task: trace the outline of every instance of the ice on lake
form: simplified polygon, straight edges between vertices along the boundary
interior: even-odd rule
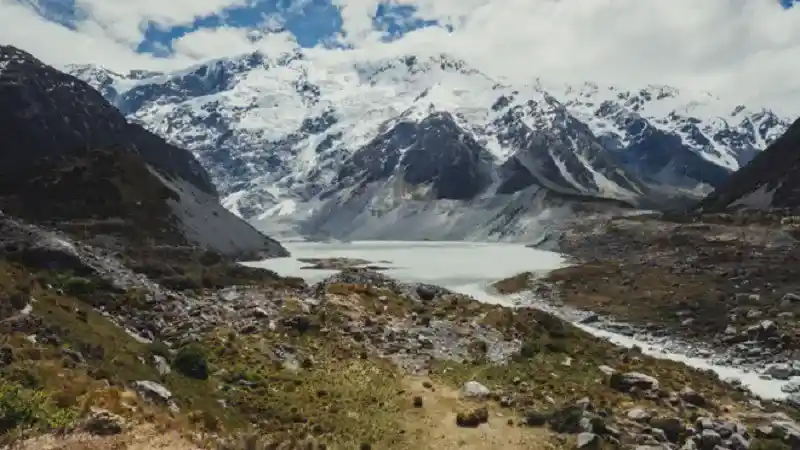
[[[484,302],[495,302],[503,300],[486,292],[488,287],[493,282],[527,271],[544,273],[565,266],[565,259],[557,253],[533,249],[519,244],[484,243],[453,241],[359,241],[348,243],[299,242],[282,243],[293,256],[247,263],[248,266],[268,268],[284,276],[300,277],[309,282],[318,282],[338,270],[304,269],[308,264],[299,259],[314,258],[332,258],[336,257],[365,260],[387,269],[380,272],[403,282],[418,282],[438,285],[460,293],[471,295]]]

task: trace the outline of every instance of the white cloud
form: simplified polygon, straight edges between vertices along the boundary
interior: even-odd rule
[[[790,114],[800,113],[800,7],[784,11],[775,0],[394,0],[394,4],[415,6],[421,19],[437,19],[456,28],[452,34],[438,28],[419,29],[390,44],[380,42],[380,34],[372,29],[372,17],[379,0],[334,0],[341,8],[348,42],[358,47],[351,53],[336,52],[337,57],[379,57],[401,53],[450,52],[492,75],[527,81],[537,76],[546,80],[589,81],[636,86],[652,83],[670,84],[684,89],[714,92],[735,101],[746,101],[779,108]],[[268,50],[295,45],[283,37],[263,42],[249,38],[242,30],[226,29],[194,32],[173,43],[177,54],[170,60],[159,60],[138,55],[131,50],[142,39],[144,26],[150,21],[167,26],[190,22],[195,18],[248,0],[80,0],[92,17],[75,33],[44,21],[16,4],[16,0],[0,0],[0,40],[26,48],[49,62],[102,61],[113,67],[136,67],[173,66],[261,47]]]

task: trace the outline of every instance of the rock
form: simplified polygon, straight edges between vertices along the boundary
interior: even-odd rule
[[[598,367],[600,371],[609,376],[615,373],[617,371],[616,370],[609,366],[605,365],[602,365]]]
[[[720,435],[715,431],[711,429],[704,429],[700,434],[700,438],[699,442],[701,450],[714,450],[716,446],[722,443],[722,439]]]
[[[661,416],[650,419],[650,427],[661,429],[664,433],[668,441],[674,443],[679,442],[682,436],[685,432],[686,428],[682,420],[676,417]]]
[[[648,431],[650,435],[660,442],[667,442],[668,440],[665,431],[659,428],[650,428]]]
[[[800,295],[792,293],[787,293],[782,297],[782,301],[788,303],[800,303]]]
[[[647,422],[652,417],[650,413],[645,410],[641,408],[633,408],[627,412],[628,419],[638,422]]]
[[[702,430],[709,429],[714,429],[714,424],[712,419],[708,417],[701,417],[699,418],[698,418],[695,425],[698,432],[701,432]]]
[[[133,389],[143,398],[158,403],[168,405],[172,411],[177,411],[177,406],[173,401],[173,394],[167,388],[160,384],[149,380],[145,380],[143,381],[137,381],[133,383]]]
[[[771,335],[777,333],[778,329],[776,323],[770,320],[762,320],[758,326],[758,330],[761,334],[766,335]]]
[[[153,355],[153,363],[160,376],[164,376],[171,373],[171,368],[167,360],[163,356],[157,355]]]
[[[601,441],[599,436],[593,433],[588,432],[584,432],[577,435],[576,448],[581,449],[599,449],[601,445]]]
[[[415,396],[413,399],[413,406],[416,408],[422,408],[423,404],[423,398],[420,396]]]
[[[705,397],[692,389],[688,387],[684,387],[678,394],[681,399],[686,402],[694,405],[700,407],[705,407],[707,404]]]
[[[790,365],[786,364],[770,364],[765,371],[765,373],[773,378],[781,380],[788,380],[794,374],[794,370]]]
[[[466,427],[473,428],[477,427],[481,424],[488,422],[488,411],[486,407],[481,407],[467,413],[458,413],[456,418],[456,422],[459,427]]]
[[[468,381],[462,386],[461,391],[462,396],[469,398],[485,398],[489,396],[491,392],[487,387],[482,384],[475,381]]]
[[[749,319],[755,319],[761,317],[762,313],[758,310],[752,309],[753,310],[749,310],[746,314],[746,318]]]
[[[582,421],[585,411],[582,407],[573,405],[562,408],[556,411],[550,416],[548,421],[552,429],[558,433],[567,433],[571,434],[578,433],[585,431],[583,425]]]
[[[795,408],[800,409],[800,394],[790,394],[785,400],[786,403],[791,406]]]
[[[630,372],[626,373],[615,373],[610,376],[610,385],[612,388],[622,392],[630,392],[634,387],[645,391],[656,390],[659,388],[659,383],[657,379],[648,375],[635,372]]]
[[[794,393],[800,393],[800,382],[796,381],[793,381],[781,387],[781,391],[785,393],[793,394]]]
[[[733,450],[748,450],[750,446],[750,442],[745,438],[741,435],[735,432],[729,439],[730,443],[728,447]]]
[[[434,299],[438,293],[438,289],[436,287],[428,285],[421,284],[416,287],[416,292],[420,299],[424,301],[430,301]]]
[[[97,435],[106,436],[118,434],[122,433],[125,427],[125,420],[120,416],[103,409],[96,408],[92,408],[89,414],[82,424],[82,428],[90,433]]]

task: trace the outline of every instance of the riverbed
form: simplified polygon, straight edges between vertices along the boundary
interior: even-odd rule
[[[372,264],[384,268],[383,273],[404,282],[433,284],[473,297],[480,302],[517,306],[520,299],[513,296],[502,296],[492,291],[490,284],[526,271],[543,275],[568,264],[565,257],[557,253],[529,248],[518,244],[453,241],[384,241],[324,242],[290,241],[281,243],[292,253],[291,257],[272,259],[244,264],[253,267],[268,268],[284,276],[300,277],[311,283],[317,282],[338,271],[336,269],[312,269],[304,259],[343,258],[368,261]],[[634,338],[610,331],[601,327],[579,323],[574,317],[542,302],[527,301],[528,306],[539,307],[560,316],[592,334],[626,347],[637,346],[654,357],[682,362],[694,368],[715,371],[723,379],[736,378],[756,395],[769,399],[779,399],[788,396],[780,389],[791,380],[765,380],[758,373],[712,363],[710,358],[690,357],[674,350],[674,346],[661,345],[652,341]]]

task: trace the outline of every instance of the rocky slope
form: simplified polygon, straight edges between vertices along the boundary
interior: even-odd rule
[[[123,261],[101,249],[6,217],[0,217],[0,294],[9,299],[0,310],[0,325],[4,338],[0,351],[0,442],[24,449],[87,448],[141,448],[143,442],[189,449],[458,448],[474,449],[635,448],[646,445],[664,448],[790,449],[800,438],[791,410],[755,399],[712,376],[676,363],[652,359],[633,349],[619,349],[539,310],[486,305],[437,287],[401,283],[374,272],[350,269],[311,286],[259,270],[242,270],[226,284],[209,289],[176,291],[128,268]]]
[[[781,209],[796,209],[800,204],[800,119],[797,119],[783,135],[749,163],[732,175],[729,179],[710,194],[695,207],[698,212],[719,211],[729,208]]]
[[[558,250],[574,257],[573,266],[555,271],[542,280],[521,274],[497,285],[506,292],[527,292],[518,298],[524,305],[529,299],[544,298],[546,307],[595,327],[630,336],[692,356],[711,357],[716,363],[754,371],[766,380],[781,380],[784,395],[800,402],[800,329],[796,318],[800,311],[798,275],[798,218],[770,213],[749,212],[740,215],[708,214],[697,216],[651,214],[624,217],[599,214],[572,219],[558,240]]]
[[[220,206],[216,189],[208,174],[190,152],[172,145],[138,125],[131,124],[92,87],[80,80],[46,65],[29,54],[13,47],[1,46],[0,52],[0,204],[4,212],[39,222],[58,222],[58,226],[81,231],[84,235],[117,224],[117,237],[140,235],[161,243],[198,245],[231,256],[254,255],[275,256],[287,254],[277,242],[263,235]]]
[[[488,77],[464,63],[443,55],[420,55],[381,60],[328,59],[311,51],[271,55],[256,53],[213,61],[173,73],[134,72],[120,75],[98,67],[71,67],[67,70],[96,87],[123,114],[171,142],[192,150],[209,170],[222,191],[227,207],[265,229],[283,223],[285,229],[302,220],[304,232],[354,238],[384,237],[443,238],[530,238],[541,235],[549,217],[570,214],[570,206],[587,199],[613,199],[645,207],[694,198],[717,186],[785,130],[789,123],[769,111],[728,105],[712,97],[681,92],[661,85],[631,90],[593,85],[561,86],[538,83],[518,87]],[[466,179],[452,176],[463,172]]]

